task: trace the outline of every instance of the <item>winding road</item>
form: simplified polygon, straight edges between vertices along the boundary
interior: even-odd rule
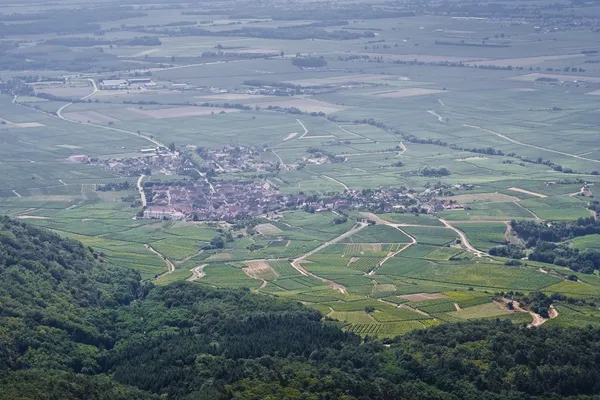
[[[153,253],[159,256],[165,263],[167,265],[168,271],[158,277],[159,278],[166,274],[170,274],[174,272],[175,268],[174,264],[165,256],[156,250],[151,246],[147,244],[144,244],[144,247]]]
[[[139,133],[122,129],[86,122],[77,121],[69,119],[63,116],[62,113],[67,107],[74,103],[68,103],[57,110],[56,113],[57,117],[65,121],[78,124],[95,127],[99,128],[127,134],[135,136],[148,141],[159,147],[165,148],[168,151],[170,151],[166,145],[157,140]]]
[[[148,141],[159,147],[162,147],[166,149],[170,152],[169,147],[155,139],[139,133],[122,129],[91,123],[72,120],[65,117],[62,114],[66,108],[72,105],[72,102],[66,104],[59,108],[56,112],[56,116],[62,120],[73,123],[96,127],[99,128],[127,134],[136,136],[140,138]],[[88,95],[81,98],[80,100],[85,100],[92,96],[98,92],[98,88],[94,80],[90,78],[89,80],[92,82],[93,88],[93,92]]]
[[[452,230],[458,234],[461,240],[461,242],[467,250],[468,251],[480,257],[484,256],[488,256],[488,254],[484,252],[478,250],[470,244],[466,235],[459,229],[453,226],[445,220],[441,218],[439,220],[448,228]]]
[[[210,264],[203,264],[190,269],[190,272],[192,272],[192,275],[185,280],[190,281],[192,282],[197,280],[200,279],[205,276],[204,268]]]
[[[93,92],[81,98],[81,100],[85,100],[95,95],[98,91],[99,90],[94,79],[90,78],[88,78],[88,81],[90,81],[93,87]]]

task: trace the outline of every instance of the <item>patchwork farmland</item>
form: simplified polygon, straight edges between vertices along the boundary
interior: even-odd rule
[[[209,287],[242,288],[303,303],[352,333],[386,338],[445,323],[488,318],[509,319],[520,324],[532,323],[533,298],[552,296],[558,315],[542,319],[545,326],[595,326],[600,287],[596,278],[600,267],[596,191],[600,182],[600,144],[598,138],[599,82],[596,27],[578,28],[560,18],[546,25],[533,17],[541,5],[531,4],[522,18],[456,17],[432,9],[417,18],[405,16],[422,6],[389,16],[380,14],[378,6],[365,5],[369,14],[354,8],[309,19],[287,15],[287,7],[304,16],[291,2],[271,16],[271,8],[249,8],[245,17],[211,2],[204,11],[148,6],[139,17],[118,21],[98,20],[96,27],[49,40],[46,34],[3,35],[8,47],[0,49],[8,64],[0,66],[0,212],[83,242],[115,266],[137,269],[144,280],[160,285],[186,280]],[[29,5],[13,4],[4,16],[30,13]],[[507,308],[507,301],[520,301],[524,311]],[[572,3],[576,14],[597,11]],[[44,49],[53,49],[57,56],[49,63]],[[19,59],[31,73],[9,64]]]

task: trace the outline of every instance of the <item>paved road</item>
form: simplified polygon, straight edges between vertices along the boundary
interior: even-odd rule
[[[302,127],[304,131],[304,133],[299,137],[300,139],[307,135],[309,131],[308,130],[305,126],[300,119],[296,119],[297,121]]]
[[[93,92],[90,94],[81,98],[81,100],[85,100],[91,97],[97,93],[99,89],[98,88],[94,79],[90,78],[88,78],[88,82],[89,80],[92,84],[93,88]]]
[[[580,156],[575,154],[563,152],[543,147],[529,144],[518,141],[499,133],[492,130],[486,129],[475,125],[463,124],[463,126],[478,129],[487,132],[504,139],[515,144],[519,145],[549,152],[566,156],[588,161],[596,163],[600,163],[600,160],[593,159],[585,157]]]
[[[168,152],[168,146],[155,139],[136,132],[111,127],[92,123],[84,122],[77,121],[69,119],[63,116],[62,113],[66,108],[74,103],[68,103],[57,110],[56,115],[61,119],[68,122],[91,126],[104,129],[136,136],[140,138],[148,141],[159,147],[165,148]]]

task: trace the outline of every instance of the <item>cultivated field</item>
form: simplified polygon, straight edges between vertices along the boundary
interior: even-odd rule
[[[0,212],[83,242],[100,252],[109,263],[138,270],[143,278],[161,284],[187,279],[211,287],[243,288],[304,303],[358,334],[385,338],[439,324],[481,318],[509,318],[516,323],[531,322],[528,313],[511,313],[493,302],[498,292],[558,292],[598,304],[600,287],[593,274],[576,273],[563,266],[520,259],[521,266],[506,265],[507,259],[484,254],[506,242],[524,244],[506,226],[512,220],[528,220],[551,225],[596,216],[590,206],[600,182],[599,98],[598,37],[594,27],[572,23],[597,11],[587,3],[584,10],[576,2],[564,9],[548,3],[553,13],[570,12],[568,24],[558,17],[546,26],[530,18],[543,3],[528,4],[516,23],[511,17],[454,18],[436,11],[415,17],[391,15],[395,5],[375,1],[371,14],[346,6],[330,16],[325,5],[311,19],[283,13],[293,2],[271,15],[269,6],[236,10],[212,3],[181,9],[158,4],[140,8],[140,16],[115,20],[100,19],[69,36],[40,31],[11,35],[20,22],[7,22],[3,36],[0,105]],[[142,185],[258,181],[279,191],[274,200],[287,205],[252,217],[205,222],[138,219],[143,207],[138,184]],[[195,161],[173,172],[139,169],[124,173],[97,165],[96,160],[119,160],[147,156],[158,146]],[[560,316],[547,322],[547,326],[584,326],[598,318],[595,306],[562,302],[556,306]],[[207,168],[201,149],[234,153],[241,148],[252,148],[233,169]],[[563,244],[584,252],[600,248],[598,234],[566,238]],[[32,12],[29,5],[14,3],[2,10],[6,17]],[[484,2],[464,12],[477,15],[479,6],[491,15],[504,6]],[[42,11],[61,6],[60,2],[35,5]],[[191,206],[209,207],[205,201],[185,200]],[[224,164],[228,156],[219,156],[215,163]],[[328,199],[315,207],[303,204]]]

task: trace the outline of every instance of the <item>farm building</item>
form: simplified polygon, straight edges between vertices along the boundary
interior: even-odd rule
[[[100,85],[103,90],[112,90],[123,89],[127,88],[128,82],[125,80],[103,80]]]
[[[127,83],[131,85],[132,84],[144,84],[151,83],[153,79],[149,78],[132,78],[127,80]]]
[[[148,206],[143,213],[143,219],[160,219],[179,220],[183,220],[186,216],[181,212],[177,211],[171,206]]]

